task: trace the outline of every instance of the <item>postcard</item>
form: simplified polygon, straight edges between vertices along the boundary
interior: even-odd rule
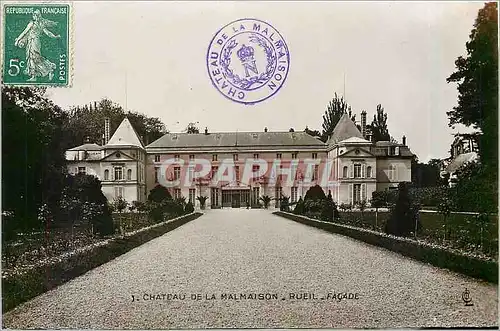
[[[494,2],[357,2],[74,1],[27,1],[2,1],[2,327],[6,329],[289,329],[498,328],[498,5]]]

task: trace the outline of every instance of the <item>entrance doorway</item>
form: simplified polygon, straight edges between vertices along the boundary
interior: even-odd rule
[[[250,189],[230,189],[226,190],[222,190],[222,207],[229,207],[238,208],[242,206],[246,206],[250,201]]]

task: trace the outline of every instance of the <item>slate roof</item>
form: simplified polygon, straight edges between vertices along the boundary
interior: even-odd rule
[[[344,114],[340,119],[333,131],[327,143],[328,145],[337,143],[341,141],[352,137],[356,137],[361,139],[365,139],[361,133],[358,129],[355,124],[350,118],[348,114]]]
[[[356,137],[352,137],[348,138],[339,142],[339,143],[343,143],[352,144],[352,143],[357,144],[372,144],[372,142],[362,138]]]
[[[67,151],[97,151],[102,150],[102,146],[100,146],[94,143],[88,143],[70,149]]]
[[[290,147],[312,147],[323,148],[327,146],[318,139],[304,132],[216,132],[207,134],[201,133],[197,134],[179,133],[168,133],[150,144],[145,148],[189,148],[212,147],[277,147],[281,146]]]
[[[119,146],[132,146],[144,148],[135,130],[128,119],[129,118],[125,118],[120,124],[108,142],[104,147]]]
[[[446,166],[445,172],[450,173],[452,173],[459,169],[460,167],[466,163],[471,162],[477,159],[479,155],[475,152],[470,152],[468,153],[460,154],[450,162],[447,167]]]

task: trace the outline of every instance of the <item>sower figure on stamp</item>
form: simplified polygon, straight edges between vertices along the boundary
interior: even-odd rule
[[[26,67],[24,71],[25,74],[31,76],[27,81],[36,81],[36,77],[44,77],[48,75],[49,80],[53,80],[54,72],[56,65],[41,55],[41,37],[43,33],[52,38],[60,38],[60,35],[55,35],[47,29],[55,26],[58,23],[42,17],[40,11],[36,10],[33,14],[33,20],[29,22],[27,26],[21,34],[16,39],[14,45],[22,48],[26,46]]]

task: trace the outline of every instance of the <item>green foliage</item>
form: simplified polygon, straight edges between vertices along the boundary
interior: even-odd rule
[[[376,142],[379,141],[390,141],[391,137],[388,130],[387,123],[387,113],[384,112],[384,109],[381,104],[377,105],[376,113],[373,118],[373,120],[369,127],[373,135],[372,140]]]
[[[271,201],[271,197],[267,196],[269,195],[265,195],[261,197],[260,198],[259,200],[263,202],[264,206],[264,208],[268,208]]]
[[[414,188],[410,188],[409,191],[410,195],[414,201],[418,202],[422,205],[428,207],[437,207],[440,202],[442,201],[443,197],[448,196],[449,191],[449,187],[440,186],[442,187],[434,187]]]
[[[479,12],[466,45],[467,54],[465,58],[461,56],[455,61],[456,71],[447,78],[447,82],[458,82],[458,105],[448,112],[449,125],[461,124],[481,129],[479,148],[481,163],[490,166],[497,172],[498,154],[498,23],[498,11],[496,2],[488,2]]]
[[[185,205],[184,209],[184,213],[186,214],[193,213],[194,211],[194,207],[192,203],[190,202],[189,202]]]
[[[128,204],[126,200],[122,197],[118,197],[113,200],[113,203],[112,203],[116,211],[117,211],[120,213],[121,213],[127,208]]]
[[[434,187],[442,185],[442,180],[440,176],[440,168],[439,164],[436,159],[428,161],[428,164],[418,162],[415,157],[411,164],[411,171],[412,181],[413,187],[419,187],[417,188],[426,187]]]
[[[166,208],[166,203],[155,202],[153,201],[148,201],[147,205],[148,213],[148,217],[152,220],[157,223],[163,221]]]
[[[387,205],[387,191],[373,191],[372,193],[371,206],[376,209],[386,207]]]
[[[318,185],[315,185],[308,189],[308,190],[305,195],[304,200],[304,201],[311,200],[324,200],[326,197],[325,193],[322,188]]]
[[[335,93],[334,97],[329,103],[325,112],[323,118],[322,130],[323,128],[322,137],[325,142],[331,135],[335,127],[339,121],[341,117],[345,114],[349,114],[352,120],[355,121],[355,115],[352,115],[351,108],[344,99],[343,97],[338,97],[336,93]]]
[[[328,195],[322,202],[322,207],[320,215],[320,220],[330,222],[332,222],[340,217],[337,209],[337,207],[332,197],[331,193],[330,191]]]
[[[386,233],[398,236],[408,236],[410,233],[415,232],[415,223],[417,220],[417,209],[410,197],[408,187],[408,183],[404,182],[400,182],[398,188],[398,197],[395,205],[391,212],[391,215],[386,225]],[[417,232],[419,227],[417,225]]]
[[[68,112],[69,118],[65,125],[65,130],[68,134],[66,142],[68,149],[79,145],[83,143],[84,139],[88,136],[91,142],[101,144],[104,131],[104,120],[107,116],[110,120],[110,132],[114,132],[123,119],[127,117],[136,131],[139,137],[144,137],[145,142],[152,142],[167,133],[166,127],[159,118],[153,118],[137,112],[126,111],[119,105],[108,99],[102,99],[101,101],[75,107]]]
[[[196,123],[192,122],[190,123],[189,123],[185,130],[187,134],[198,134],[200,133],[199,129],[196,125]]]
[[[114,234],[114,229],[113,222],[107,200],[102,191],[99,179],[90,175],[78,174],[74,176],[70,175],[66,176],[65,183],[65,187],[62,193],[59,215],[60,223],[65,219],[63,226],[71,226],[77,223],[93,223],[94,231],[102,236]]]
[[[290,210],[289,201],[290,198],[286,196],[282,196],[280,199],[280,210],[288,212]]]
[[[453,201],[454,209],[461,211],[473,211],[483,213],[497,213],[498,207],[498,200],[497,195],[498,189],[497,174],[493,171],[488,169],[488,166],[484,166],[477,162],[471,162],[466,164],[457,170],[455,184],[450,190],[450,194]]]
[[[302,198],[303,197],[300,197],[293,211],[294,215],[295,214],[301,215],[304,214],[304,202]]]
[[[351,212],[353,208],[353,206],[354,205],[350,204],[343,203],[339,205],[339,209],[343,211],[344,212]]]
[[[365,209],[366,211],[367,205],[367,201],[363,199],[364,200],[360,200],[357,204],[357,206],[360,211],[362,215],[363,218],[364,214]]]
[[[147,211],[147,207],[145,203],[140,201],[134,201],[132,202],[135,207],[135,209],[139,212],[143,212]]]
[[[33,229],[40,229],[43,224],[38,221],[38,210],[46,203],[47,212],[57,217],[66,171],[64,152],[65,132],[61,129],[68,115],[52,102],[44,96],[46,90],[42,88],[14,87],[2,86],[2,156],[4,161],[2,165],[2,210],[10,213],[9,221],[2,219],[2,231],[5,236],[21,231]],[[61,221],[56,219],[51,221]]]
[[[199,196],[196,198],[200,203],[200,207],[201,209],[205,209],[206,204],[206,200],[209,198],[206,196]]]
[[[162,202],[166,200],[172,200],[172,197],[170,193],[167,188],[161,185],[156,185],[150,192],[148,196],[148,201],[156,202],[158,203]]]

